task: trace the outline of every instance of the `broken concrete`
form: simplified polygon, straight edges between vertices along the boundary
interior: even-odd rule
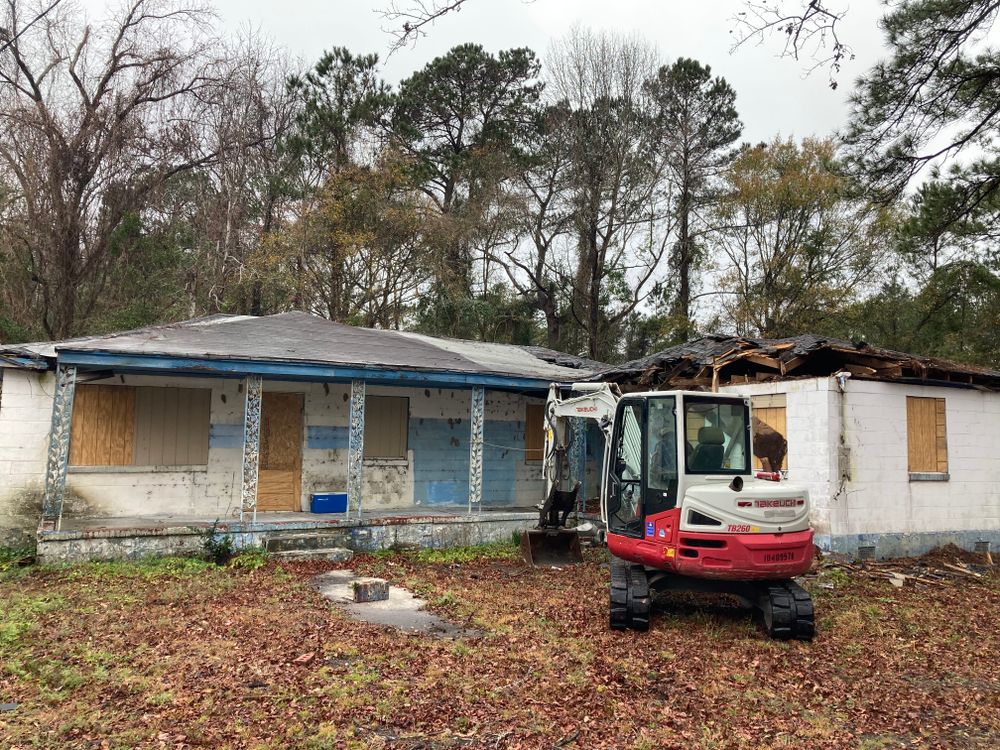
[[[373,578],[361,578],[352,582],[353,600],[357,603],[367,603],[388,600],[390,587],[387,581],[383,579]]]
[[[443,637],[461,637],[478,636],[480,632],[453,624],[424,609],[426,601],[418,598],[405,589],[398,586],[387,587],[387,598],[381,601],[355,602],[355,584],[371,579],[360,577],[350,570],[339,570],[321,574],[313,579],[315,587],[326,598],[349,613],[354,618],[369,623],[391,627],[407,632],[421,633]]]

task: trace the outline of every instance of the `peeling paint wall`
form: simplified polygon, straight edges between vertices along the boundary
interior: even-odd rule
[[[40,517],[46,458],[55,382],[53,375],[22,370],[5,369],[3,373],[3,389],[0,395],[0,545],[20,543],[24,537],[21,530],[25,529],[33,533]]]
[[[97,381],[106,385],[201,388],[211,389],[211,406],[208,461],[204,466],[166,467],[69,467],[66,515],[97,516],[152,515],[207,516],[230,519],[239,515],[244,401],[240,380],[126,375]],[[399,388],[369,385],[368,394],[409,397],[408,457],[397,460],[368,459],[364,464],[363,510],[371,511],[443,505],[466,506],[468,499],[470,390]],[[0,527],[35,529],[40,504],[51,411],[53,381],[51,376],[11,369],[6,375],[0,410]],[[347,475],[349,384],[294,383],[265,381],[264,390],[304,393],[301,510],[307,511],[311,493],[346,491]],[[524,461],[526,403],[543,401],[514,394],[486,391],[483,508],[526,507],[542,501],[541,463]]]

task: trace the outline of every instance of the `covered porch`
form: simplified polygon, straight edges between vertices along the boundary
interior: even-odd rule
[[[170,538],[185,549],[215,521],[241,546],[261,543],[268,534],[349,528],[352,549],[379,548],[417,538],[433,546],[456,537],[440,528],[532,521],[534,506],[543,500],[544,406],[548,385],[587,377],[597,364],[536,347],[441,339],[411,333],[352,328],[298,312],[265,317],[221,316],[88,339],[22,347],[16,353],[44,377],[52,413],[47,433],[39,546],[94,540]],[[569,450],[575,465],[585,464],[585,430],[579,429]],[[327,495],[333,501],[324,514],[314,514],[316,495]],[[459,541],[483,539],[476,531],[461,531]]]

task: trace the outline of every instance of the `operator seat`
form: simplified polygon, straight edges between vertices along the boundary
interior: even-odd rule
[[[698,431],[698,444],[695,448],[689,460],[689,467],[691,471],[700,472],[708,472],[721,470],[724,456],[724,447],[725,438],[723,430],[719,427],[705,426]]]

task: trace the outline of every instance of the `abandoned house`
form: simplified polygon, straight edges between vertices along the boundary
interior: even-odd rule
[[[0,524],[9,540],[19,529],[36,533],[41,558],[118,557],[162,550],[193,550],[202,544],[201,531],[215,521],[241,545],[329,530],[328,544],[365,549],[401,544],[444,545],[504,538],[538,519],[532,507],[542,500],[543,405],[549,382],[590,378],[598,364],[542,348],[472,342],[343,325],[303,313],[294,312],[262,317],[221,315],[116,334],[43,344],[0,347]]]
[[[820,548],[879,557],[919,554],[949,541],[969,550],[1000,542],[1000,462],[995,451],[1000,442],[1000,372],[939,359],[916,356],[843,341],[810,335],[765,341],[712,335],[605,371],[600,378],[617,383],[625,390],[682,389],[717,389],[749,396],[760,424],[754,425],[757,468],[767,468],[762,431],[785,436],[788,451],[769,454],[791,480],[808,487],[813,505],[813,523]]]

